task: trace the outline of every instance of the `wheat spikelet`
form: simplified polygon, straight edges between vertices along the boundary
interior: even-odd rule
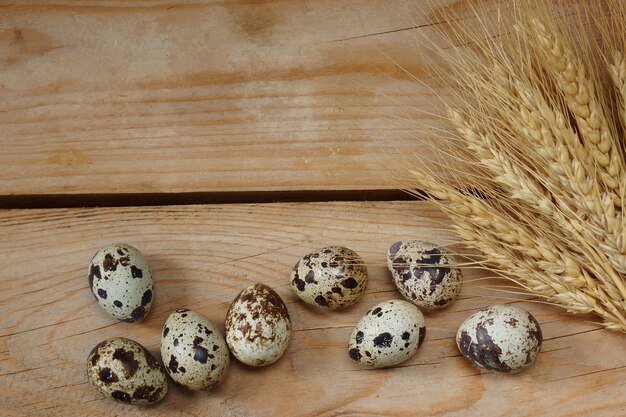
[[[620,114],[622,124],[626,127],[626,60],[620,51],[615,51],[613,58],[613,62],[610,66],[611,75],[619,94]]]
[[[480,24],[478,28],[466,26],[458,16],[445,16],[447,21],[462,22],[444,32],[453,43],[471,45],[472,51],[437,51],[448,66],[450,85],[456,92],[446,104],[454,131],[440,135],[439,146],[445,143],[446,156],[465,161],[471,174],[453,171],[447,177],[422,170],[411,170],[412,180],[406,187],[424,189],[454,222],[454,228],[467,245],[480,250],[492,268],[534,294],[539,295],[573,312],[598,314],[606,328],[626,332],[626,215],[624,209],[626,186],[626,165],[624,161],[626,122],[626,22],[626,2],[607,0],[608,14],[592,3],[573,9],[574,21],[578,23],[573,35],[567,33],[564,17],[573,10],[566,1],[544,3],[529,0],[516,2],[508,13],[498,8],[497,15],[482,7],[472,9]],[[601,81],[603,73],[610,77],[611,86]],[[603,42],[595,43],[595,33],[600,33]],[[444,77],[444,70],[434,70]]]

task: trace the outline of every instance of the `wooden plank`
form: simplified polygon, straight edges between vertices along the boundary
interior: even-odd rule
[[[404,0],[242,1],[118,1],[35,0],[18,2],[0,1],[0,195],[223,192],[233,191],[392,189],[389,176],[404,172],[397,160],[414,152],[427,157],[423,144],[407,140],[409,126],[395,123],[385,115],[403,116],[409,104],[427,112],[435,109],[433,93],[419,87],[384,54],[388,54],[421,79],[428,80],[422,59],[416,52],[410,26],[425,25],[427,17],[416,11],[420,5],[449,3],[444,0],[419,2],[409,13]],[[422,33],[432,31],[428,26],[419,29]]]
[[[0,211],[0,414],[6,416],[60,415],[69,416],[174,416],[193,415],[234,416],[407,416],[426,415],[471,416],[499,415],[516,416],[622,416],[626,408],[626,355],[623,350],[626,335],[597,329],[586,317],[571,316],[552,306],[526,302],[485,288],[484,273],[466,269],[462,299],[443,311],[427,315],[427,337],[418,354],[397,368],[371,371],[357,367],[347,356],[347,339],[358,318],[374,304],[398,296],[384,264],[386,248],[398,238],[420,238],[446,244],[453,237],[440,226],[446,222],[441,213],[422,202],[386,202],[382,203],[319,203],[95,209],[27,210]],[[114,336],[131,337],[157,353],[161,327],[169,312],[182,305],[204,313],[221,327],[230,302],[243,286],[259,281],[273,286],[287,302],[293,320],[294,336],[285,356],[273,366],[255,370],[234,362],[225,382],[214,392],[189,393],[173,385],[165,401],[153,407],[135,408],[106,401],[86,383],[85,362],[89,350],[102,339]],[[535,365],[519,375],[499,375],[478,371],[460,356],[453,339],[458,326],[473,310],[493,302],[511,302],[530,310],[541,323],[546,341]],[[146,320],[138,324],[118,323],[104,314],[93,300],[86,279],[89,258],[100,246],[117,240],[139,246],[151,263],[157,281],[155,304]],[[360,253],[368,264],[371,282],[361,302],[346,311],[326,314],[307,308],[290,290],[288,278],[292,265],[308,251],[330,244],[346,245]]]

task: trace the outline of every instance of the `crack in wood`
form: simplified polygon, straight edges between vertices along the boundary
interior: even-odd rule
[[[15,375],[27,372],[34,371],[46,368],[55,365],[51,363],[48,364],[40,367],[34,368],[30,368],[8,373],[0,374],[0,378],[8,376]]]
[[[626,365],[622,365],[622,366],[610,368],[587,372],[585,373],[573,375],[548,381],[549,382],[555,382],[582,377],[583,377],[600,373],[613,371],[622,369],[626,368]]]
[[[415,25],[403,28],[395,29],[367,34],[344,38],[328,41],[322,43],[333,43],[365,38],[382,35],[390,34],[418,29],[436,26],[446,23],[456,22],[463,19],[450,19],[450,20],[431,22],[418,25]]]
[[[549,341],[565,338],[593,332],[600,330],[604,330],[603,329],[602,327],[597,327],[599,328],[590,329],[578,332],[563,335],[545,338],[543,340],[544,342]]]
[[[9,337],[10,337],[42,329],[56,326],[60,324],[72,321],[79,320],[83,319],[83,317],[79,317],[79,318],[70,319],[65,321],[46,325],[34,328],[21,331],[12,333],[0,334],[0,338]]]

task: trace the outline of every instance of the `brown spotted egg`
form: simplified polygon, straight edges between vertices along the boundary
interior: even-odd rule
[[[178,384],[193,390],[198,390],[214,388],[224,379],[230,364],[230,354],[224,338],[219,330],[211,321],[201,314],[181,307],[171,314],[164,324],[161,341],[161,354],[163,362],[170,377]]]
[[[91,290],[98,303],[108,314],[117,319],[127,322],[136,322],[141,320],[149,313],[154,293],[154,284],[152,275],[146,259],[140,251],[130,245],[124,244],[112,244],[101,249],[94,255],[90,265],[88,279]]]
[[[403,240],[395,243],[389,248],[387,261],[394,283],[403,296],[423,310],[432,310],[445,307],[459,296],[461,290],[462,274],[460,269],[453,266],[456,262],[454,257],[447,251],[431,243],[414,240]]]
[[[351,335],[348,348],[349,357],[360,364],[374,368],[394,366],[412,357],[424,341],[426,329],[424,317],[419,309],[413,304],[403,300],[392,300],[378,304],[368,311],[358,322]]]
[[[291,323],[289,313],[285,304],[279,295],[271,288],[265,285],[257,283],[246,288],[234,299],[228,311],[225,324],[226,332],[226,340],[231,352],[240,362],[253,366],[264,366],[273,363],[279,359],[287,348],[291,335]]]
[[[460,351],[466,358],[479,367],[502,373],[511,373],[519,371],[532,364],[541,348],[543,338],[539,322],[528,312],[515,306],[493,305],[492,306],[479,310],[464,321],[459,328],[456,337],[457,345]]]
[[[332,310],[339,309],[352,305],[359,299],[365,290],[368,279],[367,270],[361,257],[355,252],[345,247],[330,246],[318,250],[303,257],[295,266],[291,274],[291,284],[294,291],[302,300],[309,304],[326,309]]]
[[[87,363],[87,373],[89,381],[95,388],[108,398],[124,403],[141,405],[154,403],[161,400],[166,394],[168,387],[165,372],[161,364],[142,346],[133,340],[122,338],[112,338],[104,341],[95,346],[89,355]]]

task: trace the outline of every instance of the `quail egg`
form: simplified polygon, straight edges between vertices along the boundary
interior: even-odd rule
[[[124,403],[133,404],[151,404],[159,401],[166,395],[168,387],[165,372],[161,364],[142,346],[133,340],[115,337],[104,341],[95,346],[89,355],[87,362],[87,373],[89,381],[95,388],[108,398]]]
[[[230,353],[223,337],[218,328],[204,316],[196,312],[181,307],[171,314],[166,321],[163,328],[161,343],[161,354],[163,362],[169,375],[175,382],[192,390],[198,390],[214,388],[222,381],[226,374],[230,363]]]
[[[413,304],[403,300],[392,300],[378,304],[368,311],[358,322],[351,335],[348,348],[349,356],[357,363],[374,368],[394,366],[412,357],[424,341],[426,329],[423,315],[419,309]]]
[[[127,322],[136,322],[142,320],[148,313],[152,303],[154,292],[153,278],[147,262],[142,253],[132,246],[125,244],[113,244],[100,249],[94,256],[90,264],[88,279],[91,290],[98,303],[108,314],[117,319]]]
[[[473,314],[462,323],[458,330],[456,337],[457,346],[462,354],[473,363],[482,368],[503,373],[510,373],[519,371],[532,364],[541,348],[543,338],[540,326],[536,319],[528,312],[515,306],[493,305],[482,309]]]
[[[232,353],[239,361],[252,366],[262,366],[271,364],[278,360],[287,348],[291,335],[291,324],[288,310],[280,296],[271,288],[265,285],[257,283],[244,289],[233,301],[227,314],[225,325],[226,329],[226,341]]]
[[[454,257],[447,251],[431,243],[414,240],[403,240],[395,243],[389,248],[387,261],[394,283],[403,296],[423,310],[432,310],[442,308],[457,298],[460,293],[462,275],[461,270],[453,265],[456,263]]]
[[[345,247],[331,246],[317,250],[303,257],[295,266],[291,274],[291,285],[296,294],[307,303],[322,308],[331,310],[340,309],[354,304],[361,296],[365,290],[368,279],[367,270],[361,257],[355,252]]]

